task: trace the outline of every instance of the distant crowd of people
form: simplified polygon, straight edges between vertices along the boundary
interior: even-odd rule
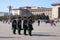
[[[53,25],[56,26],[56,22],[53,20],[47,20],[46,23],[50,23],[52,27]]]
[[[29,34],[31,36],[32,36],[31,31],[32,33],[33,27],[32,25],[33,23],[32,17],[29,17],[28,19],[25,17],[24,16],[23,23],[23,29],[22,26],[22,21],[21,17],[18,17],[17,21],[15,18],[13,18],[12,23],[13,34],[16,34],[16,30],[18,30],[18,34],[21,35],[21,30],[24,30],[24,35],[27,35],[26,31],[27,33],[27,29]]]

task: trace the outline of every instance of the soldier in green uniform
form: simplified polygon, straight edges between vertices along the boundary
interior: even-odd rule
[[[28,22],[28,32],[30,36],[32,36],[31,33],[33,29],[32,22],[33,24],[32,17],[29,17]]]
[[[13,34],[16,34],[16,30],[17,22],[14,17],[12,23]]]
[[[22,28],[21,24],[22,22],[21,17],[18,17],[18,33],[20,36]]]
[[[26,34],[27,28],[27,21],[26,17],[24,17],[23,24],[24,35],[28,35]]]

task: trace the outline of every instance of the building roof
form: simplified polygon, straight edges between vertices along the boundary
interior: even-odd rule
[[[21,7],[13,9],[14,10],[25,10],[23,9],[35,10],[47,9],[52,10],[52,8],[41,7],[31,6],[33,7],[29,6],[23,6],[25,7]]]
[[[14,10],[20,10],[17,8],[13,8],[15,9],[11,9]]]
[[[59,5],[60,5],[60,2],[56,2],[50,5],[54,6]]]

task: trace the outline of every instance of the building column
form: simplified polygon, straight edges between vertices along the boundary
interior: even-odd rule
[[[54,19],[58,18],[58,7],[57,6],[53,6],[52,9],[52,19]]]

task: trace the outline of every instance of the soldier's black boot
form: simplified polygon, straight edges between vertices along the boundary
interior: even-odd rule
[[[18,30],[18,34],[21,35],[20,31],[22,30]]]
[[[31,30],[29,30],[29,35],[32,36],[31,34]]]
[[[13,34],[16,34],[15,32],[17,31],[15,30],[13,30]]]
[[[24,35],[28,35],[26,33],[26,30],[24,30]]]

